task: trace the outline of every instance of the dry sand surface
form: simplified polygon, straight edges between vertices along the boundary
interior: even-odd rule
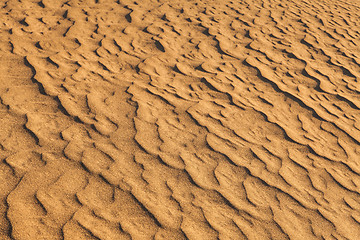
[[[360,1],[302,0],[90,0],[0,0],[0,11],[0,240],[100,239],[104,240],[141,239],[167,240],[186,239],[196,240],[289,239],[307,240],[318,239],[360,240]]]

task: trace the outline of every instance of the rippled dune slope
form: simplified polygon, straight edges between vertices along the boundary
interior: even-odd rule
[[[177,239],[206,240],[279,239],[360,239],[360,4],[359,0],[343,1],[317,0],[173,0],[5,0],[0,3],[0,183],[0,240],[101,239],[105,240],[142,239],[170,240]]]

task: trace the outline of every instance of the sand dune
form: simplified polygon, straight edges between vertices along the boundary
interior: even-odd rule
[[[217,0],[143,0],[7,0],[0,3],[1,32],[0,51],[0,156],[0,240],[101,239],[105,240],[130,239],[205,239],[299,239],[360,239],[360,39],[360,2],[356,0],[346,1],[312,0]]]

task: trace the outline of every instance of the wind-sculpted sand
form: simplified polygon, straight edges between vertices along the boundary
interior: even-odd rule
[[[104,240],[143,239],[167,240],[184,239],[206,240],[281,239],[307,240],[316,239],[360,239],[360,6],[359,0],[341,1],[319,0],[173,0],[5,0],[0,2],[0,156],[0,240],[100,239]]]

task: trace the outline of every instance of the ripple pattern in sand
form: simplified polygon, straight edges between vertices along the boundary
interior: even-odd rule
[[[360,144],[360,102],[358,82],[360,77],[360,40],[359,3],[355,1],[265,0],[218,1],[210,0],[169,1],[157,0],[136,1],[124,0],[8,0],[1,3],[0,75],[0,157],[0,239],[32,240],[37,239],[205,239],[360,239]]]

